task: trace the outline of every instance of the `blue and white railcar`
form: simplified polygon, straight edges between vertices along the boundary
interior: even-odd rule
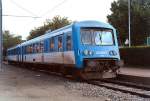
[[[8,61],[12,61],[15,62],[20,60],[20,57],[17,56],[21,53],[19,53],[20,51],[19,52],[20,48],[20,45],[17,45],[17,46],[10,48],[7,50],[7,57]]]
[[[25,42],[15,47],[8,49],[8,60],[11,61],[26,63],[45,64],[56,64],[62,66],[64,71],[66,70],[66,69],[71,71],[72,72],[76,72],[83,78],[89,78],[87,79],[96,78],[102,78],[115,77],[117,72],[119,68],[119,64],[120,58],[116,33],[116,29],[114,28],[109,24],[104,23],[96,21],[83,21],[79,22],[76,22],[72,24],[51,32],[49,31],[43,35],[41,36]],[[14,49],[16,50],[15,54],[11,54]],[[58,66],[54,68],[59,68]]]

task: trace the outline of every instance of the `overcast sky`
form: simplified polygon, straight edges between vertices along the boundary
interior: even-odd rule
[[[21,35],[25,40],[28,35],[29,35],[30,30],[43,24],[44,21],[48,18],[52,18],[56,15],[64,16],[69,18],[70,20],[74,21],[74,20],[78,21],[85,20],[97,20],[105,22],[107,22],[107,20],[106,16],[112,12],[110,11],[111,3],[115,0],[2,0],[3,6],[3,15],[10,15],[29,16],[38,16],[43,18],[36,18],[38,19],[33,18],[13,17],[11,17],[3,16],[3,30],[9,30],[12,34]]]

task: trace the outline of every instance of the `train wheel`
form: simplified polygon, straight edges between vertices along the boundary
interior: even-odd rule
[[[80,70],[73,70],[72,73],[73,79],[74,79],[79,81],[83,79],[82,76],[82,71]]]
[[[60,68],[60,73],[63,74],[61,75],[65,77],[67,75],[67,71],[65,67],[63,66],[61,67]]]

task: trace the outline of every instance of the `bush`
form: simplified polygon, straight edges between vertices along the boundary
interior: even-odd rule
[[[141,47],[137,46],[139,47],[133,47],[129,48],[125,47],[126,48],[120,48],[120,51],[121,59],[124,60],[124,64],[126,65],[135,66],[150,66],[150,47],[141,46],[143,47],[139,46]]]

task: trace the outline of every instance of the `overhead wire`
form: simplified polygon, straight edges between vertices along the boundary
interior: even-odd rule
[[[63,1],[57,4],[52,8],[47,11],[43,14],[40,16],[42,17],[53,12],[55,9],[65,3],[67,0],[63,0]]]
[[[63,0],[63,1],[57,4],[52,8],[47,11],[40,16],[38,16],[32,12],[20,5],[13,0],[8,0],[12,2],[10,3],[12,3],[18,7],[19,8],[23,10],[32,15],[33,16],[29,16],[15,15],[6,15],[6,14],[2,16],[16,17],[24,17],[33,18],[35,19],[31,22],[25,25],[25,27],[28,26],[28,25],[34,23],[32,22],[36,22],[34,21],[38,19],[36,18],[44,18],[44,16],[53,12],[53,10],[54,12],[56,8],[57,8],[66,2],[68,0]]]
[[[21,17],[34,18],[42,18],[40,17],[34,16],[30,16],[18,15],[9,15],[5,14],[1,16],[15,17]]]
[[[51,12],[56,11],[54,10],[63,4],[67,2],[67,0],[63,0],[63,1],[57,4],[52,8],[48,10],[39,17],[41,18],[45,18],[43,17],[47,14],[53,13]],[[27,26],[33,23],[34,22],[36,22],[34,21],[38,19],[33,19],[32,21],[25,25],[26,26]]]
[[[25,8],[21,5],[17,3],[13,0],[10,0],[11,2],[12,3],[16,6],[21,9],[34,16],[38,16],[29,10]]]
[[[28,13],[29,13],[34,16],[27,16],[13,15],[3,15],[6,16],[19,17],[25,17],[38,18],[42,18],[46,15],[51,13],[58,7],[65,3],[67,0],[64,0],[56,5],[55,6],[44,13],[39,17],[35,14],[22,6],[17,3],[13,0],[10,0],[11,2],[19,8],[27,12]]]

